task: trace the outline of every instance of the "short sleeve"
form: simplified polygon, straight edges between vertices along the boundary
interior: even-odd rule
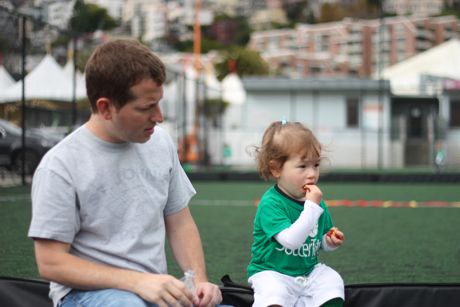
[[[78,209],[76,195],[75,191],[71,184],[62,177],[47,168],[39,168],[34,175],[32,186],[32,218],[28,234],[32,238],[40,238],[51,239],[67,243],[71,243],[79,229]]]
[[[281,205],[273,202],[274,200],[270,202],[261,202],[259,205],[258,219],[259,217],[260,225],[262,230],[268,237],[272,237],[281,231],[287,228],[292,224],[283,209]]]
[[[177,151],[171,139],[167,136],[171,159],[172,159],[172,167],[170,171],[170,177],[167,206],[165,207],[164,214],[167,215],[177,212],[181,210],[187,206],[191,199],[196,193],[195,189],[189,179],[181,165],[177,153]]]

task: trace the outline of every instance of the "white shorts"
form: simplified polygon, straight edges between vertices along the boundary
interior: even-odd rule
[[[275,271],[264,271],[257,273],[250,277],[248,281],[254,290],[254,302],[253,307],[264,307],[272,305],[279,305],[285,307],[317,307],[330,300],[338,297],[344,299],[344,282],[338,273],[331,268],[323,264],[317,264],[312,272],[306,277],[293,277],[279,273]]]

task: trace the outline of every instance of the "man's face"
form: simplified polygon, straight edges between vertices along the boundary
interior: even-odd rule
[[[124,105],[119,111],[112,104],[112,126],[111,141],[119,143],[124,142],[130,142],[143,143],[149,140],[154,131],[155,124],[163,122],[163,115],[160,108],[160,101],[163,97],[163,87],[158,85],[153,79],[145,79],[131,87],[131,92],[135,98]]]

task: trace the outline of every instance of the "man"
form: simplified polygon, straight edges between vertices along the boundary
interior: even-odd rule
[[[157,124],[164,120],[159,104],[163,96],[162,85],[165,79],[165,66],[148,48],[133,40],[116,40],[98,46],[88,61],[85,69],[87,93],[91,105],[92,113],[87,123],[75,131],[50,150],[42,160],[34,175],[32,186],[32,219],[28,235],[33,238],[38,269],[43,278],[50,280],[50,295],[55,306],[213,306],[222,300],[219,287],[207,281],[203,252],[199,234],[187,204],[196,192],[180,165],[175,147],[170,138]],[[185,284],[167,273],[164,245],[166,235],[178,264],[183,271],[191,270],[195,272],[196,290],[192,292]]]

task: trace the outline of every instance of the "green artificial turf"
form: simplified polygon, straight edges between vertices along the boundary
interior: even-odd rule
[[[345,246],[334,252],[321,254],[321,260],[336,269],[342,276],[347,284],[393,282],[460,282],[460,242],[456,236],[460,231],[460,208],[455,207],[443,208],[386,208],[330,207],[335,224],[343,230],[346,236]],[[194,182],[198,193],[191,202],[191,210],[200,230],[205,251],[209,276],[212,281],[218,283],[221,276],[228,274],[236,281],[246,283],[246,267],[250,257],[252,222],[256,209],[254,203],[271,183],[257,182]],[[16,187],[14,188],[0,188],[0,275],[5,276],[38,278],[33,253],[33,244],[26,236],[31,214],[30,187]],[[435,201],[460,202],[460,193],[457,184],[328,184],[320,185],[326,199],[417,201]],[[179,278],[182,274],[173,261],[168,248],[168,255],[171,273]]]

